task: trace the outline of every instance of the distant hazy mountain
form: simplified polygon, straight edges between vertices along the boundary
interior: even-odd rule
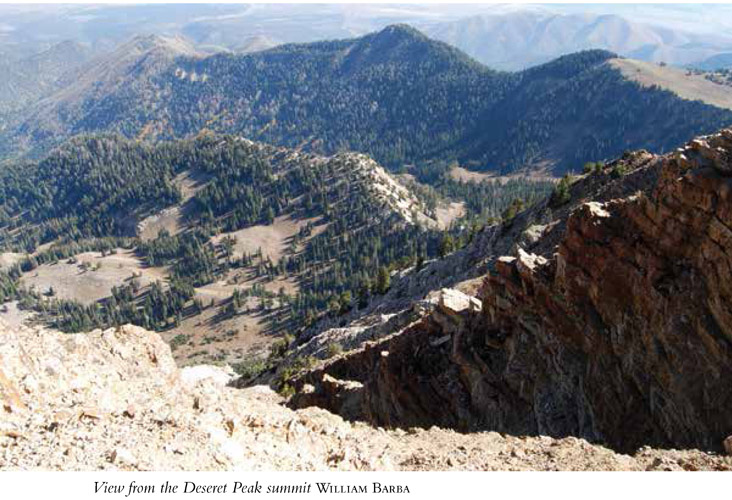
[[[185,55],[194,58],[199,54],[186,42],[179,38],[156,37],[151,35],[137,37],[108,54],[99,56],[64,73],[55,92],[45,95],[32,105],[13,115],[8,115],[8,121],[12,124],[20,121],[14,140],[18,141],[14,147],[19,149],[32,148],[45,148],[56,144],[59,136],[72,135],[79,131],[73,126],[69,127],[74,117],[85,116],[95,121],[100,128],[106,128],[104,124],[114,120],[114,114],[104,107],[105,100],[116,95],[135,95],[136,101],[116,104],[132,109],[143,103],[155,107],[155,95],[149,93],[154,91],[148,80],[151,75],[157,74],[168,69],[176,57]]]
[[[732,68],[732,52],[715,55],[701,62],[692,64],[690,66],[707,71],[712,71],[722,69],[728,69]]]
[[[91,50],[87,47],[73,41],[66,41],[53,46],[46,50],[37,54],[17,60],[5,59],[0,60],[0,115],[19,109],[62,87],[64,76],[83,65],[91,56]]]
[[[396,22],[415,21],[433,16],[419,14],[425,7],[413,6],[405,8],[384,6],[323,4],[229,4],[127,5],[0,5],[0,54],[6,50],[18,54],[31,55],[61,41],[71,39],[87,43],[106,50],[137,35],[185,36],[197,45],[215,46],[235,50],[252,37],[266,37],[285,43],[308,42],[332,39],[340,39],[366,34]],[[454,14],[440,17],[444,19],[457,19]],[[463,8],[455,12],[465,12]]]
[[[545,62],[565,54],[587,49],[604,49],[637,59],[683,65],[698,62],[732,49],[732,10],[724,5],[697,6],[607,5],[518,5],[474,4],[470,5],[292,4],[193,4],[189,5],[0,5],[0,52],[15,60],[47,49],[52,45],[69,39],[88,44],[95,50],[106,51],[137,35],[184,36],[204,52],[220,50],[240,51],[254,40],[271,40],[280,43],[300,43],[362,36],[396,23],[408,23],[433,37],[450,43],[491,67],[514,70]]]
[[[498,69],[516,70],[542,63],[565,54],[590,49],[606,49],[625,56],[648,61],[682,65],[703,60],[732,45],[732,38],[723,39],[719,37],[701,36],[678,30],[637,23],[616,15],[570,14],[566,15],[537,12],[516,12],[503,15],[476,16],[445,23],[441,23],[425,28],[426,33],[432,37],[454,45],[485,64]]]
[[[8,157],[23,152],[38,154],[78,133],[117,132],[131,138],[154,140],[192,136],[207,131],[234,133],[256,140],[329,154],[344,150],[364,151],[391,168],[437,160],[457,160],[474,169],[508,172],[527,167],[561,171],[580,168],[584,161],[613,157],[628,149],[668,150],[699,134],[732,124],[732,111],[680,98],[670,92],[634,82],[609,63],[616,55],[605,51],[583,51],[519,73],[498,73],[480,64],[453,47],[430,39],[409,26],[397,25],[357,39],[284,46],[247,55],[229,53],[203,57],[179,38],[138,38],[83,68],[68,86],[22,113],[22,122],[0,134],[0,152]]]

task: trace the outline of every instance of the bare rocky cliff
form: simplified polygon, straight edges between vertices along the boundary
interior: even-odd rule
[[[700,138],[675,153],[659,157],[642,152],[628,155],[599,173],[580,180],[572,188],[573,199],[589,192],[600,193],[554,209],[555,220],[541,226],[533,238],[516,238],[511,253],[493,261],[476,300],[453,291],[443,291],[435,309],[388,335],[383,336],[292,380],[299,390],[292,403],[297,406],[319,405],[379,425],[401,427],[438,425],[466,431],[489,430],[517,434],[581,437],[628,453],[645,445],[722,451],[724,439],[732,434],[732,245],[732,131],[724,131],[717,135]],[[494,249],[501,232],[512,231],[510,225],[490,230]],[[607,187],[591,190],[588,185],[606,181]]]

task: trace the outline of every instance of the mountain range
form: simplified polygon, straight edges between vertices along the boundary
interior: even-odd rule
[[[425,27],[425,32],[432,37],[454,45],[481,62],[496,69],[517,70],[543,63],[565,54],[590,49],[605,49],[626,57],[657,63],[663,62],[680,66],[701,64],[723,52],[732,42],[732,37],[722,35],[714,36],[633,21],[619,15],[605,14],[570,13],[528,12],[475,16]]]
[[[4,75],[0,85],[0,130],[4,128],[5,122],[12,113],[17,112],[32,103],[63,88],[69,82],[64,80],[64,76],[70,74],[92,58],[93,53],[87,46],[71,41],[66,41],[55,45],[39,53],[17,60],[5,58],[0,62],[0,71]]]
[[[638,84],[611,64],[618,56],[606,51],[583,51],[515,74],[491,70],[449,45],[431,39],[409,26],[395,25],[364,37],[337,41],[287,45],[251,54],[202,54],[181,38],[139,37],[79,68],[66,86],[18,112],[0,134],[0,153],[7,158],[23,154],[39,155],[78,133],[116,132],[140,141],[192,137],[204,131],[239,134],[251,139],[328,154],[346,150],[365,152],[392,170],[415,164],[418,173],[438,161],[444,164],[455,161],[474,170],[508,173],[529,169],[559,173],[580,168],[584,162],[612,158],[627,149],[643,148],[661,152],[674,148],[695,134],[706,133],[732,123],[732,111],[683,98],[659,86]]]
[[[13,59],[20,59],[45,50],[57,43],[71,39],[91,47],[98,52],[107,52],[136,35],[158,34],[170,37],[185,36],[200,50],[208,52],[251,50],[245,40],[267,40],[267,44],[256,43],[253,47],[359,37],[396,23],[408,23],[434,38],[451,44],[493,69],[518,70],[579,50],[601,49],[641,60],[679,65],[713,63],[715,56],[732,51],[732,34],[729,23],[730,11],[725,5],[690,6],[678,5],[508,5],[367,5],[280,5],[250,4],[246,5],[179,5],[173,10],[153,5],[63,5],[40,8],[29,6],[0,6],[0,52]]]

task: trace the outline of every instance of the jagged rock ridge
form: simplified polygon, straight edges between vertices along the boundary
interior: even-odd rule
[[[483,307],[437,308],[397,332],[370,343],[294,380],[304,394],[296,397],[293,404],[318,404],[337,411],[345,407],[350,416],[386,426],[443,426],[466,430],[488,429],[511,433],[583,437],[627,452],[648,445],[721,450],[724,439],[732,433],[732,393],[728,381],[732,373],[732,290],[729,279],[732,265],[732,131],[698,139],[673,154],[657,157],[643,152],[629,155],[609,168],[622,178],[605,191],[601,202],[586,200],[541,231],[533,242],[519,241],[513,254],[495,260],[479,294]],[[580,180],[572,192],[611,176],[603,173]],[[362,389],[345,391],[347,380],[360,382]],[[510,231],[510,226],[489,231]]]

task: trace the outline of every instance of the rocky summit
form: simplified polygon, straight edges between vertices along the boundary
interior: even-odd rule
[[[469,432],[491,430],[516,435],[578,437],[627,453],[646,446],[695,449],[724,454],[732,434],[732,393],[728,382],[732,373],[732,290],[729,279],[732,268],[732,131],[726,130],[716,135],[700,138],[663,157],[644,152],[631,153],[573,182],[563,200],[556,195],[505,224],[488,229],[446,265],[459,275],[466,263],[480,261],[489,269],[473,298],[451,289],[440,292],[432,307],[412,308],[408,320],[387,334],[374,335],[362,346],[292,378],[299,391],[291,401],[296,408],[317,405],[376,425],[426,428],[433,425]],[[446,264],[438,262],[421,273],[439,276]],[[467,281],[455,284],[466,289]]]
[[[219,367],[198,366],[177,370],[169,348],[158,335],[133,326],[69,335],[43,329],[0,325],[0,469],[127,470],[426,470],[445,469],[468,470],[561,470],[730,469],[732,461],[697,451],[659,451],[645,448],[630,457],[574,437],[558,439],[542,436],[511,436],[490,431],[467,435],[437,428],[384,430],[361,423],[351,423],[319,407],[294,411],[282,405],[282,398],[263,385],[242,390],[226,387],[232,373]]]

